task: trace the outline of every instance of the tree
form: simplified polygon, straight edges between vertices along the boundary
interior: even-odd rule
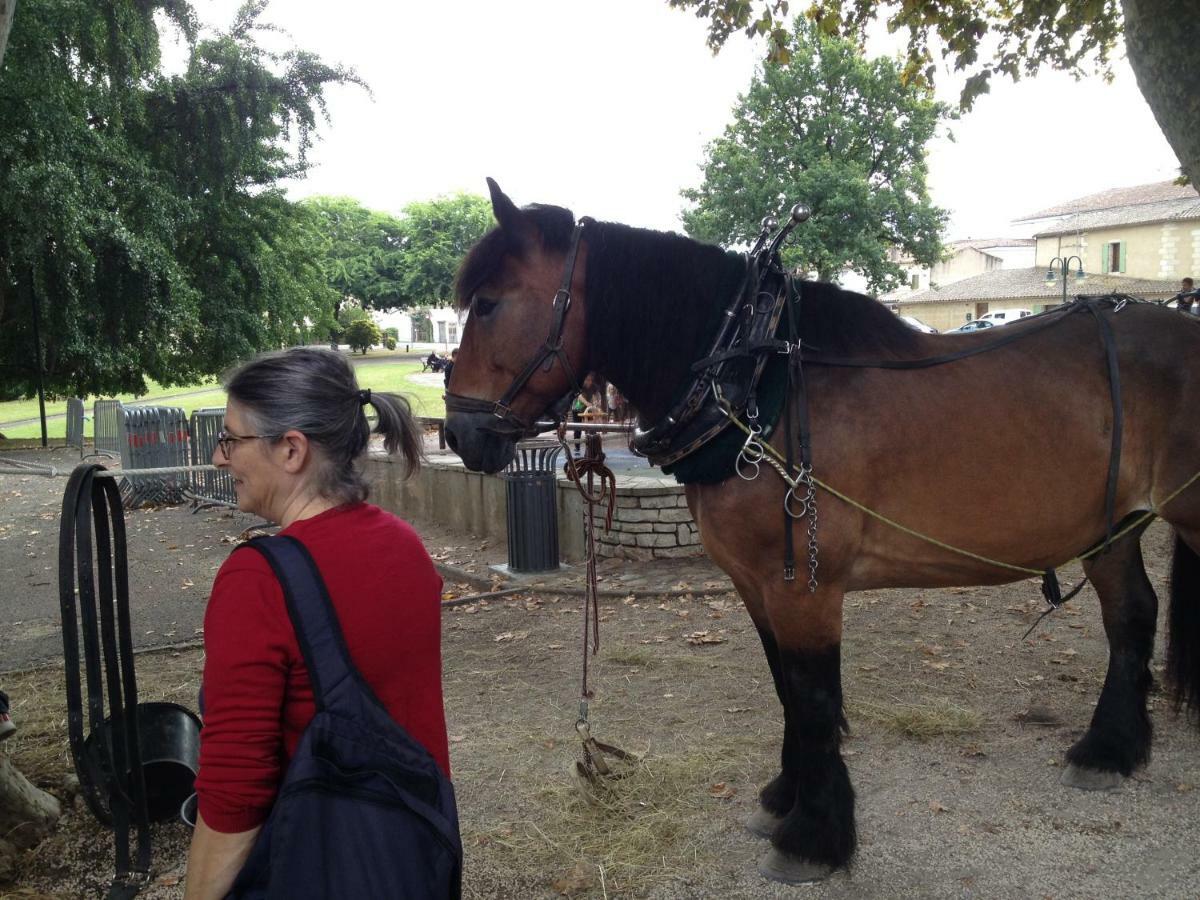
[[[0,367],[2,396],[28,395],[34,382],[33,308],[41,306],[41,350],[51,393],[143,391],[146,376],[168,385],[215,373],[253,352],[295,341],[310,322],[329,321],[332,304],[314,253],[315,224],[282,195],[279,181],[303,175],[326,85],[357,81],[353,74],[299,50],[268,54],[255,41],[265,0],[246,2],[229,31],[201,40],[187,0],[116,0],[100,3],[28,1],[14,20],[0,89]],[[167,75],[160,69],[159,26],[176,28],[190,41],[190,60],[182,75]]]
[[[453,295],[453,284],[458,265],[467,252],[494,224],[491,202],[477,195],[459,193],[454,195],[406,205],[402,215],[403,272],[400,278],[406,306],[435,306],[448,304]]]
[[[848,268],[863,274],[874,288],[889,289],[904,275],[888,251],[895,248],[930,266],[937,261],[941,250],[939,237],[946,215],[928,199],[924,147],[948,109],[931,98],[928,90],[903,83],[899,64],[889,59],[865,60],[851,42],[822,35],[812,24],[801,18],[796,21],[786,63],[765,63],[736,105],[731,125],[707,148],[703,185],[682,193],[695,206],[682,214],[689,235],[723,244],[752,242],[764,213],[784,213],[797,200],[810,205],[813,218],[794,233],[784,252],[785,264],[828,280]]]
[[[2,66],[6,50],[8,36],[15,9],[16,0],[0,0],[0,66]]]
[[[371,347],[382,342],[382,335],[379,328],[375,322],[368,318],[354,320],[344,332],[344,341],[348,343],[352,350],[359,350],[364,356]]]
[[[1120,37],[1141,91],[1189,180],[1200,185],[1200,101],[1192,49],[1200,45],[1200,16],[1188,13],[1177,0],[1030,0],[1020,3],[993,3],[988,0],[960,0],[954,3],[884,3],[879,0],[813,0],[806,14],[828,33],[860,38],[871,21],[885,16],[890,31],[908,30],[909,41],[905,75],[909,81],[932,81],[935,38],[941,42],[940,55],[968,75],[961,99],[965,109],[987,88],[991,77],[997,73],[1015,79],[1036,73],[1043,64],[1080,75],[1094,70],[1110,77],[1109,61]],[[717,52],[731,34],[741,29],[753,37],[766,35],[772,59],[786,58],[787,31],[779,26],[788,14],[788,0],[667,0],[672,7],[694,10],[698,17],[709,20],[709,45]],[[995,55],[981,56],[980,48],[995,45]]]
[[[398,218],[366,207],[353,198],[318,196],[301,201],[301,205],[319,221],[320,245],[319,265],[329,286],[337,298],[337,307],[350,300],[373,308],[388,309],[402,306],[406,300],[401,281],[403,275],[402,224]]]

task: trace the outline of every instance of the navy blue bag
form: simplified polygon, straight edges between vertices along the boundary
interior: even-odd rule
[[[300,542],[286,535],[256,539],[246,544],[264,555],[280,582],[313,687],[317,711],[301,738],[271,813],[231,891],[229,898],[351,898],[355,900],[416,898],[458,898],[461,894],[462,852],[453,787],[426,749],[394,721],[352,664],[326,588],[309,553]]]

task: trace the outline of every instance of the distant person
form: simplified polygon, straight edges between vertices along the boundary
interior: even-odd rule
[[[1194,287],[1194,280],[1190,277],[1184,277],[1181,281],[1181,286],[1180,291],[1174,298],[1178,308],[1182,311],[1189,312],[1198,299]]]
[[[619,421],[623,419],[625,415],[625,399],[617,387],[612,382],[608,382],[605,392],[605,399],[608,413],[614,420]]]
[[[451,352],[449,360],[445,365],[444,374],[444,385],[448,391],[452,371],[457,358],[458,348],[456,347]]]

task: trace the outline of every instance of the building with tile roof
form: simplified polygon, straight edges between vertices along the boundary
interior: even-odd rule
[[[969,278],[939,283],[935,279],[929,289],[881,298],[902,313],[915,316],[941,332],[991,312],[1007,309],[1028,309],[1035,313],[1062,301],[1061,259],[1069,263],[1067,295],[1123,293],[1148,299],[1164,299],[1177,293],[1182,277],[1200,277],[1200,194],[1191,186],[1162,182],[1104,191],[1041,210],[1019,221],[1042,222],[1034,237],[1033,265],[1010,268],[995,266]],[[1047,282],[1047,272],[1055,270],[1055,281]],[[1085,273],[1082,282],[1074,274],[1081,269]]]

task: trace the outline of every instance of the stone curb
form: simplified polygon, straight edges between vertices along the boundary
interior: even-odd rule
[[[505,588],[521,588],[522,592],[563,595],[583,598],[585,592],[583,587],[568,586],[564,585],[558,586],[542,583],[524,586],[516,584],[510,577],[498,582],[444,563],[434,562],[435,568],[445,579],[468,584],[490,592],[497,589],[495,585]],[[647,590],[645,586],[622,590],[602,589],[597,592],[600,599],[621,599],[629,596],[672,597],[691,595],[721,593],[734,590],[732,584],[727,587],[717,590],[661,588]],[[673,580],[678,580],[677,573]]]

